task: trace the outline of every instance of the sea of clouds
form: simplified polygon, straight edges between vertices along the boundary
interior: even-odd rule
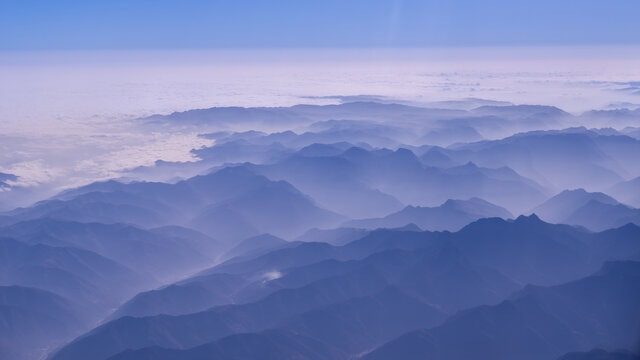
[[[576,114],[593,109],[640,108],[640,47],[565,47],[561,48],[462,48],[448,49],[236,50],[47,52],[2,53],[0,57],[0,163],[0,172],[18,175],[17,185],[43,188],[41,196],[53,194],[61,189],[99,180],[120,177],[125,170],[153,164],[156,160],[175,161],[197,161],[191,150],[211,145],[213,140],[200,137],[192,129],[149,132],[139,126],[139,117],[216,106],[290,106],[298,104],[330,104],[365,95],[381,100],[424,106],[446,106],[442,101],[476,98],[522,104],[552,105]]]

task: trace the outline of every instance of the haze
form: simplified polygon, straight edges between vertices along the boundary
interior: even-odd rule
[[[9,0],[0,6],[0,360],[423,359],[450,360],[638,360],[640,355],[640,44],[636,1],[416,1],[412,0],[348,1],[63,1]]]

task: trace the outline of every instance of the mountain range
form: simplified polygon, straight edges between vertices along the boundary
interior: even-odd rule
[[[0,183],[0,358],[16,360],[239,359],[358,359],[637,360],[640,347],[640,157],[640,116],[637,110],[609,110],[572,114],[555,107],[473,99],[418,103],[370,95],[307,98],[333,105],[299,105],[288,107],[221,107],[156,115],[131,121],[131,130],[153,135],[155,142],[185,156],[181,161],[124,159],[131,169],[101,169],[98,182],[79,176],[85,164],[58,169],[69,178],[61,179],[53,162],[19,163],[33,154],[5,154]],[[202,147],[184,152],[192,142]],[[48,176],[29,178],[40,170]],[[106,179],[102,171],[119,177]]]

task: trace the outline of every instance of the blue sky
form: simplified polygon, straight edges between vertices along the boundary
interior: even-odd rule
[[[0,50],[113,49],[224,48],[375,47],[486,46],[640,44],[640,1],[636,0],[448,0],[278,0],[262,1],[240,0],[215,1],[187,0],[40,0],[0,0]]]

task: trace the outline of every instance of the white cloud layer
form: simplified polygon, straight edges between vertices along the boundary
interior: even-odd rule
[[[48,182],[68,186],[118,176],[123,169],[152,164],[155,160],[192,161],[191,149],[207,145],[209,141],[198,137],[193,133],[142,133],[136,128],[135,118],[152,114],[218,106],[288,106],[301,103],[327,104],[338,101],[325,96],[379,95],[421,103],[472,97],[528,104],[554,105],[575,112],[621,104],[628,107],[640,106],[640,93],[635,90],[640,79],[640,49],[631,47],[618,48],[476,49],[389,50],[193,51],[127,53],[118,52],[4,53],[0,59],[0,133],[3,153],[0,157],[0,171],[18,175],[20,184],[31,186]]]

